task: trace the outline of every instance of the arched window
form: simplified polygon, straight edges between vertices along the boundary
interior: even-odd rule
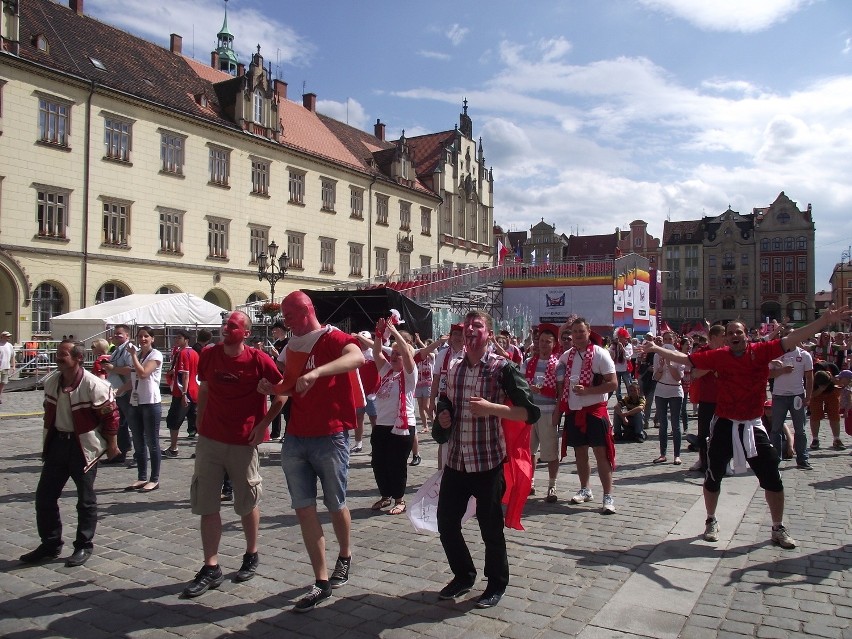
[[[101,303],[114,300],[126,296],[128,293],[121,285],[113,282],[108,282],[101,286],[96,295],[96,303]]]
[[[797,248],[798,250],[802,250],[806,249],[807,245],[807,238],[803,236],[801,236],[797,238]]]
[[[761,250],[769,250],[770,246],[770,242],[768,238],[762,238],[760,246]]]
[[[42,283],[34,290],[31,302],[32,304],[32,334],[50,334],[50,319],[55,316],[62,314],[64,306],[64,297],[60,290],[48,283]]]
[[[792,237],[788,237],[786,238],[785,239],[785,250],[793,250],[794,246],[794,240]]]
[[[773,250],[781,250],[782,246],[782,241],[780,237],[775,237],[777,238],[773,238]]]
[[[248,296],[246,300],[246,304],[249,304],[264,301],[268,299],[266,295],[262,293],[258,292],[254,292]]]
[[[156,294],[175,294],[181,292],[167,285],[163,285],[156,292]]]
[[[749,306],[748,299],[744,298],[742,298],[741,303],[741,308],[744,309],[748,309]]]

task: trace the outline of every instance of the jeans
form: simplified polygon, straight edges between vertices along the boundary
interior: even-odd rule
[[[656,396],[655,399],[660,426],[659,433],[660,453],[661,457],[666,455],[668,439],[669,413],[671,417],[672,434],[674,447],[674,456],[679,458],[681,449],[681,430],[679,421],[681,408],[684,398],[680,397],[667,398]]]
[[[97,505],[94,484],[97,472],[97,464],[84,474],[85,460],[76,435],[56,432],[52,432],[46,449],[44,463],[36,491],[35,500],[37,527],[42,544],[49,547],[57,547],[62,545],[62,527],[58,502],[64,487],[70,477],[77,487],[77,509],[78,517],[76,537],[74,543],[75,549],[91,548],[97,522]]]
[[[162,406],[159,402],[154,404],[141,404],[137,406],[131,406],[130,417],[130,426],[133,437],[134,449],[134,458],[137,463],[137,480],[142,481],[159,482],[161,459],[161,452],[159,440],[160,425],[162,414]],[[149,479],[148,472],[148,462],[149,456],[151,463],[151,473]]]
[[[403,498],[407,483],[407,467],[408,456],[412,448],[412,435],[396,435],[391,432],[392,426],[376,426],[372,431],[370,439],[372,452],[371,465],[380,495],[384,497],[391,497],[398,501]]]
[[[791,416],[794,430],[794,445],[797,463],[803,463],[808,461],[809,455],[804,427],[806,418],[805,412],[806,406],[804,400],[804,394],[788,396],[784,395],[772,395],[772,421],[771,442],[781,456],[783,452],[782,439],[783,425],[788,412]],[[799,398],[800,404],[799,410],[795,408],[796,398]]]
[[[613,430],[616,438],[631,438],[637,441],[644,441],[643,414],[641,411],[625,418],[617,414],[613,414]]]
[[[493,469],[481,472],[464,472],[445,467],[442,476],[437,513],[437,519],[440,538],[454,578],[473,584],[477,574],[462,532],[461,524],[470,496],[476,497],[476,516],[485,548],[485,561],[484,574],[488,581],[487,592],[503,592],[509,581],[509,570],[501,502],[505,486],[503,467],[500,465]]]
[[[626,370],[624,371],[616,371],[617,381],[617,386],[615,390],[616,397],[620,400],[622,398],[621,389],[621,383],[623,382],[625,387],[625,391],[627,391],[627,388],[632,379],[631,373]]]
[[[130,391],[120,396],[116,397],[116,402],[120,413],[119,430],[117,436],[117,445],[123,455],[132,450],[133,447],[129,425],[130,405]]]

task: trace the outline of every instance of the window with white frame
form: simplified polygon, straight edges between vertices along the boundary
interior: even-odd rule
[[[228,238],[229,220],[222,218],[207,216],[208,228],[208,257],[214,258],[225,259],[228,257]]]
[[[223,147],[209,145],[209,165],[210,183],[219,186],[228,186],[229,180],[230,150]]]
[[[268,244],[269,228],[271,227],[263,226],[250,225],[250,263],[256,263],[258,255],[267,251]]]
[[[41,95],[39,99],[39,140],[45,143],[68,147],[69,143],[71,103],[60,99]]]
[[[384,248],[375,248],[376,270],[376,276],[383,276],[387,275],[388,265],[388,249]]]
[[[321,185],[322,210],[331,212],[335,212],[336,196],[336,182],[328,178],[321,178]]]
[[[264,100],[263,95],[260,89],[257,89],[253,95],[253,122],[263,127],[264,121]]]
[[[127,295],[128,293],[122,285],[114,282],[107,282],[99,288],[96,294],[96,303],[101,303],[115,300]]]
[[[386,226],[388,225],[389,207],[389,196],[376,194],[376,224]]]
[[[400,253],[399,262],[399,268],[400,276],[406,279],[409,277],[411,269],[410,264],[410,254],[406,253]]]
[[[400,230],[410,231],[411,225],[411,204],[407,202],[401,200],[399,204],[400,224]]]
[[[184,151],[186,136],[166,130],[160,129],[161,143],[160,142],[161,160],[161,172],[178,175],[183,175],[184,159]]]
[[[269,195],[270,176],[271,162],[268,160],[252,157],[251,162],[252,194],[265,195]]]
[[[123,247],[127,247],[128,243],[130,224],[130,218],[131,202],[109,198],[102,198],[103,202],[103,243],[107,245]]]
[[[364,190],[357,187],[350,187],[350,217],[357,219],[363,219],[363,206]]]
[[[320,259],[321,263],[320,272],[334,274],[335,256],[335,246],[336,240],[332,238],[320,237]]]
[[[110,114],[104,114],[104,134],[105,156],[107,158],[126,162],[130,162],[130,155],[132,139],[132,129],[133,121],[122,117]]]
[[[60,239],[67,239],[67,235],[69,222],[68,217],[68,200],[70,191],[53,187],[37,185],[37,236]]]
[[[159,219],[159,228],[160,252],[165,253],[182,254],[182,241],[183,219],[186,212],[162,207],[158,207]]]
[[[45,335],[49,335],[51,331],[50,325],[50,321],[54,316],[62,314],[65,303],[64,297],[61,291],[56,287],[48,283],[42,283],[33,290],[31,302],[31,328],[33,334]]]
[[[355,277],[362,277],[363,249],[363,244],[349,243],[349,260],[350,270],[349,275]]]
[[[304,240],[305,234],[296,232],[288,231],[287,234],[289,265],[289,269],[303,269],[304,251]]]
[[[444,212],[443,225],[442,232],[448,234],[452,233],[453,200],[453,198],[447,198],[443,204],[444,208]]]
[[[431,209],[427,207],[421,207],[421,235],[431,235]]]
[[[289,203],[302,204],[304,203],[305,190],[305,172],[293,169],[289,169]]]

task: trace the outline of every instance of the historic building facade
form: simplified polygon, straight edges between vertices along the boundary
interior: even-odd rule
[[[63,5],[47,0],[3,3],[0,42],[0,206],[0,315],[17,342],[49,334],[51,316],[131,293],[192,292],[226,308],[269,297],[268,283],[258,281],[257,260],[273,240],[289,257],[288,273],[276,289],[276,298],[298,288],[317,288],[444,265],[487,262],[493,253],[493,175],[485,165],[482,141],[475,140],[466,102],[454,129],[422,136],[386,141],[383,122],[369,134],[317,113],[314,93],[292,102],[287,95],[287,83],[274,78],[259,49],[245,66],[237,60],[226,18],[208,66],[183,55],[181,36],[172,34],[169,50],[93,19],[84,13],[82,0]]]

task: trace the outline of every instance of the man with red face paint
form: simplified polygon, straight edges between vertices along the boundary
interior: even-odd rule
[[[315,577],[315,583],[307,594],[295,604],[294,612],[307,612],[332,595],[332,589],[348,583],[351,558],[350,536],[351,518],[346,502],[350,448],[348,432],[357,426],[356,410],[364,401],[356,370],[365,363],[358,339],[329,325],[321,326],[309,297],[299,290],[288,295],[282,303],[283,320],[293,334],[284,352],[284,382],[276,385],[264,380],[257,386],[260,393],[290,395],[291,410],[286,437],[282,445],[282,466]],[[325,537],[316,509],[317,479],[322,483],[324,504],[331,514],[332,523],[339,546],[339,554],[333,571],[329,577],[325,554]]]
[[[198,367],[199,388],[197,413],[198,439],[190,499],[193,513],[201,516],[200,526],[205,565],[183,591],[183,597],[192,598],[220,585],[224,577],[218,562],[218,550],[222,526],[220,513],[222,485],[226,472],[233,485],[235,511],[241,518],[246,544],[242,565],[233,579],[237,582],[247,581],[255,575],[259,561],[257,544],[260,514],[258,505],[262,492],[257,446],[264,440],[269,424],[280,411],[284,403],[284,397],[277,397],[267,411],[266,397],[255,392],[260,379],[277,381],[282,378],[273,360],[263,351],[245,345],[244,340],[251,332],[251,321],[243,312],[232,312],[222,326],[222,342],[202,351]]]
[[[484,311],[472,311],[466,315],[463,327],[465,355],[450,362],[446,377],[446,392],[437,405],[437,421],[440,428],[432,428],[436,439],[447,442],[448,454],[440,486],[437,519],[440,538],[454,578],[438,593],[441,600],[454,599],[470,591],[476,579],[476,570],[461,530],[462,521],[470,496],[476,497],[476,514],[485,548],[485,575],[489,583],[475,605],[480,608],[489,608],[498,604],[509,582],[509,568],[504,531],[504,520],[501,501],[506,486],[503,465],[507,459],[507,449],[501,419],[536,423],[542,411],[532,402],[529,386],[518,368],[508,360],[488,351],[487,346],[492,334],[492,318]],[[512,406],[505,404],[508,397]]]

